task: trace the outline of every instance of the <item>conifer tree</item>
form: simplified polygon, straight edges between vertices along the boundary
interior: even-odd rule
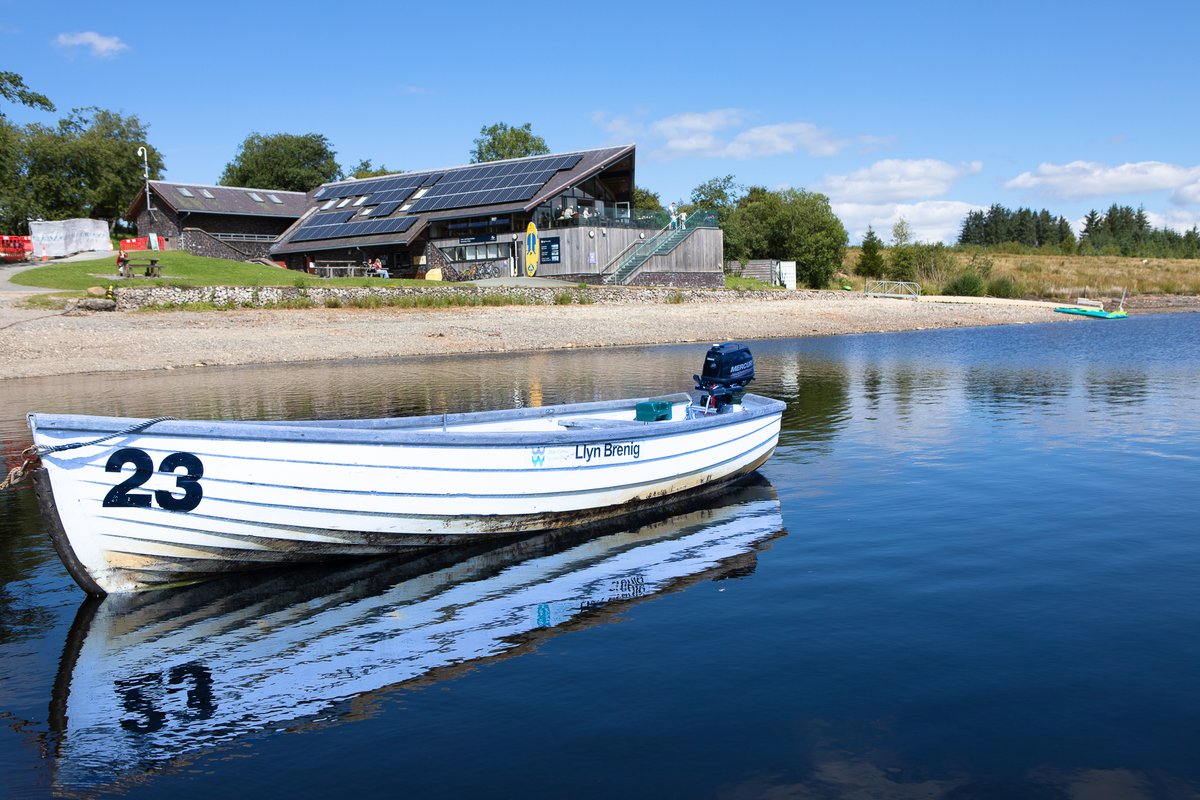
[[[863,239],[861,251],[858,261],[855,267],[855,274],[871,278],[882,278],[886,269],[886,264],[882,254],[882,242],[870,225]]]

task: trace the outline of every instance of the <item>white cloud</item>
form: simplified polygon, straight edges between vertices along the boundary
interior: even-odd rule
[[[860,242],[869,224],[883,241],[888,241],[894,224],[902,217],[908,224],[915,241],[952,243],[957,241],[963,220],[970,211],[984,208],[978,205],[959,201],[942,200],[913,203],[831,203],[831,208],[844,224],[852,242]]]
[[[832,133],[805,122],[797,122],[761,126],[749,129],[738,134],[724,149],[723,155],[739,159],[766,157],[789,154],[803,150],[814,156],[832,156],[848,145],[846,140],[836,138]]]
[[[1005,188],[1040,191],[1050,196],[1059,198],[1102,197],[1147,191],[1176,190],[1181,199],[1175,202],[1196,202],[1200,195],[1200,167],[1187,167],[1155,161],[1129,163],[1113,166],[1088,161],[1075,161],[1064,165],[1042,164],[1033,172],[1025,172],[1005,184]]]
[[[90,49],[93,56],[100,58],[112,58],[122,51],[127,50],[128,46],[115,36],[104,36],[93,31],[74,33],[61,33],[54,42],[61,48],[86,47]]]
[[[886,159],[846,175],[828,176],[823,183],[823,188],[834,201],[865,204],[893,202],[945,194],[956,180],[966,175],[977,174],[982,171],[982,163],[978,161],[956,165],[933,159],[906,160]]]
[[[1172,209],[1164,213],[1159,213],[1146,210],[1146,216],[1152,226],[1157,229],[1162,228],[1168,228],[1173,229],[1182,234],[1194,227],[1200,227],[1200,211],[1194,211],[1183,209]],[[1075,229],[1077,233],[1082,230],[1082,222]]]
[[[662,119],[652,124],[651,132],[664,140],[660,153],[666,158],[717,155],[724,147],[723,141],[717,136],[718,132],[741,124],[743,113],[737,109],[719,109],[706,112],[680,114]]]
[[[680,114],[664,118],[649,125],[644,132],[663,142],[654,152],[657,156],[668,159],[683,157],[730,158],[740,160],[787,155],[802,151],[817,157],[831,156],[848,146],[850,141],[807,122],[776,123],[738,130],[744,123],[748,113],[740,109],[729,108]],[[596,121],[609,130],[620,123],[628,127],[633,127],[623,118],[601,118]]]
[[[1177,188],[1171,195],[1171,201],[1179,205],[1200,205],[1200,180]]]

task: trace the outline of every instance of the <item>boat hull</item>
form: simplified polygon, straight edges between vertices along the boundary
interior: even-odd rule
[[[1089,309],[1070,307],[1058,307],[1054,309],[1055,312],[1102,319],[1122,319],[1128,317],[1128,313],[1123,310],[1109,312],[1098,309]]]
[[[351,556],[373,556],[558,529],[607,524],[717,491],[760,467],[777,444],[783,403],[749,395],[737,412],[687,420],[688,395],[671,396],[671,421],[634,423],[635,400],[437,417],[321,423],[217,423],[169,421],[98,444],[46,454],[36,482],[54,542],[74,579],[91,594],[132,591],[226,572]],[[89,417],[30,415],[36,445],[51,446],[91,441],[137,421]]]

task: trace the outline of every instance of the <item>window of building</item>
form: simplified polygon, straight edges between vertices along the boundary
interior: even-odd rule
[[[270,201],[276,204],[283,204],[283,201],[274,194],[268,194],[267,196]]]
[[[333,207],[333,205],[337,202],[336,198],[328,200],[322,207],[322,210],[327,210]]]
[[[265,202],[261,196],[254,192],[247,192],[251,199],[257,202]]]
[[[206,198],[211,199],[215,199],[215,197],[209,190],[205,189],[200,189],[201,194]]]
[[[347,197],[340,202],[337,206],[339,208],[345,207],[347,205],[351,202],[351,198]]]
[[[368,196],[364,195],[358,199],[354,202],[354,206],[360,206],[366,201]]]
[[[176,187],[178,192],[182,195],[186,197],[194,197],[193,193],[185,187]]]

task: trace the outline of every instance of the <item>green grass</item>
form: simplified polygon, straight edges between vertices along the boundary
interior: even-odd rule
[[[93,286],[113,285],[123,287],[168,286],[186,288],[216,286],[311,287],[320,286],[414,286],[449,285],[444,282],[405,279],[361,278],[338,278],[326,279],[290,270],[258,264],[195,256],[182,251],[161,251],[156,254],[163,278],[117,278],[116,253],[101,259],[51,264],[24,271],[9,278],[12,283],[30,287],[63,290],[84,290]],[[133,261],[146,260],[150,255],[137,252],[130,255]],[[135,274],[141,269],[134,267]]]
[[[765,290],[782,290],[783,287],[777,287],[768,282],[753,278],[725,275],[725,289],[750,291]]]

